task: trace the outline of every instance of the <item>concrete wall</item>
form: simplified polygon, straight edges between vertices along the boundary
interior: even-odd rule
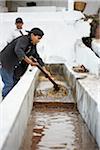
[[[100,124],[100,100],[99,102],[100,96],[100,78],[99,78],[94,75],[89,74],[75,73],[72,69],[65,62],[67,69],[65,68],[64,74],[68,76],[66,77],[69,84],[73,92],[71,93],[73,93],[76,100],[77,106],[80,113],[82,117],[86,123],[90,131],[96,140],[98,144],[98,145],[100,149],[100,132],[99,128]]]
[[[33,93],[35,89],[38,72],[37,73],[37,68],[34,68],[33,71],[29,72],[29,69],[26,73],[18,83],[7,96],[2,102],[0,105],[0,142],[0,150],[18,150],[21,143],[22,138],[24,134],[25,129],[27,125],[27,121],[31,111],[33,104]]]
[[[99,77],[100,77],[100,58],[96,56],[94,52],[89,48],[84,45],[81,40],[77,40],[75,46],[75,58],[76,64],[80,65],[78,64],[84,64],[84,66],[88,69],[90,74],[94,74]]]
[[[39,6],[35,7],[19,7],[17,8],[17,12],[56,12],[56,6]]]
[[[68,3],[67,0],[34,0],[34,2],[36,2],[36,6],[56,6],[56,7],[66,7],[67,9]],[[26,3],[30,1],[24,0],[24,1],[16,1],[16,0],[12,0],[12,8],[11,8],[11,11],[17,11],[17,7],[23,7],[26,6]],[[31,0],[30,0],[31,1]]]
[[[52,6],[61,7],[65,7],[68,11],[68,7],[70,7],[72,11],[73,7],[72,3],[77,0],[74,0],[34,0],[35,3],[36,1],[36,5],[39,6]],[[100,4],[99,0],[83,0],[82,1],[85,1],[87,3],[86,7],[84,11],[84,13],[89,14],[93,14],[97,13],[98,9],[99,7],[100,9]],[[32,1],[30,0],[26,1],[28,0],[21,1],[21,0],[20,1],[12,0],[10,5],[8,6],[10,11],[17,11],[17,7],[25,7],[27,2],[31,1],[30,2]],[[76,1],[79,1],[81,0],[78,0]]]

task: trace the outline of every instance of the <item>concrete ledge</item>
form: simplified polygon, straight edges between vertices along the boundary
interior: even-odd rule
[[[0,125],[0,150],[18,150],[21,142],[22,137],[24,133],[27,123],[28,118],[30,114],[33,104],[33,94],[35,87],[37,77],[38,73],[38,71],[36,74],[37,68],[34,68],[31,73],[28,70],[19,82],[6,97],[1,103],[0,106],[0,116],[1,120]]]
[[[35,6],[31,7],[19,7],[17,8],[17,12],[56,12],[56,6],[38,6],[34,7]]]
[[[76,87],[77,91],[77,102],[79,111],[82,115],[82,116],[84,119],[88,127],[95,138],[100,148],[100,106],[99,108],[100,101],[99,103],[100,97],[100,77],[99,79],[94,77],[95,76],[88,76],[86,79],[82,80],[81,79],[78,83],[77,81]]]
[[[97,144],[98,142],[99,149],[100,147],[100,101],[99,103],[100,97],[100,78],[96,77],[96,76],[84,73],[77,73],[73,72],[71,68],[67,66],[67,71],[65,68],[65,74],[68,76],[66,77],[68,82],[71,87],[73,92],[72,92],[74,97],[75,97],[77,105],[79,111],[82,116],[82,117],[86,123],[90,131],[96,140]]]
[[[81,40],[77,40],[75,47],[75,58],[76,64],[80,64],[78,65],[82,64],[88,69],[91,74],[96,74],[94,75],[100,76],[100,58],[96,56],[94,52],[89,48],[84,45]]]

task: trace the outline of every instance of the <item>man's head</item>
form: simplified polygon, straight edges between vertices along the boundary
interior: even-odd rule
[[[37,28],[33,28],[33,30],[32,28],[30,32],[29,30],[29,34],[31,35],[31,38],[33,45],[37,44],[43,36],[44,34],[44,33],[41,29]]]
[[[16,18],[15,23],[17,29],[22,29],[23,23],[23,22],[22,18]]]

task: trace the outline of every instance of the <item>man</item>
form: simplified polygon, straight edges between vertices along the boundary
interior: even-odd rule
[[[14,29],[11,31],[10,31],[9,35],[6,39],[5,41],[1,39],[0,44],[0,49],[1,47],[0,51],[9,43],[14,39],[20,36],[28,34],[26,32],[26,31],[23,27],[24,23],[22,19],[23,18],[18,17],[17,19],[16,17],[15,24],[15,29]]]
[[[22,18],[18,17],[17,19],[16,17],[15,24],[16,28],[13,30],[9,36],[8,40],[7,38],[7,43],[9,43],[14,39],[18,37],[26,34],[26,32],[23,28],[24,23]]]
[[[40,64],[44,71],[50,76],[51,76],[47,70],[45,69],[45,65],[43,61],[40,57],[38,53],[37,54],[36,46],[37,44],[43,36],[44,34],[42,30],[38,28],[34,28],[30,31],[29,31],[28,35],[24,35],[15,39],[11,42],[0,52],[1,70],[1,77],[4,84],[4,86],[2,92],[2,97],[4,98],[9,92],[13,87],[15,85],[13,76],[14,74],[14,68],[18,63],[23,61],[27,63],[25,64],[30,64],[32,66],[37,66],[35,65]],[[33,62],[30,58],[30,56],[34,57],[37,61],[38,62]]]

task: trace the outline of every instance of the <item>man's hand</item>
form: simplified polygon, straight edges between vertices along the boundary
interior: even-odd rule
[[[32,59],[31,59],[26,56],[25,55],[24,61],[32,66],[37,66],[38,64],[37,60],[36,62],[32,61]]]
[[[37,59],[32,56],[29,56],[29,57],[33,62],[37,62]]]
[[[47,73],[49,77],[50,77],[53,81],[54,79],[50,73],[51,72],[47,71],[45,67],[42,67],[43,69],[46,73],[46,75]]]
[[[33,62],[31,59],[30,65],[33,66],[37,66],[39,64],[37,62]]]

